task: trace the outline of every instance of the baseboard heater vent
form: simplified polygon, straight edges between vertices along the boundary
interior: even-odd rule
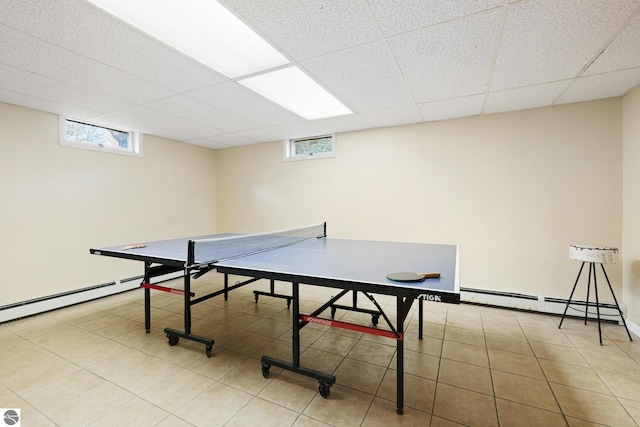
[[[551,314],[562,315],[566,305],[567,299],[563,299],[514,293],[502,292],[461,287],[461,302],[515,309],[519,310],[534,311]],[[599,307],[601,320],[616,322],[622,324],[619,314],[614,303],[606,303],[600,302]],[[581,300],[573,300],[567,311],[567,316],[584,318],[586,305],[586,302]],[[595,305],[595,301],[590,301],[587,316],[588,318],[597,319],[597,313]],[[620,303],[620,307],[626,319],[627,314],[625,305]]]
[[[80,289],[24,301],[3,306],[0,306],[0,323],[18,319],[89,301],[139,288],[142,276],[136,276]],[[157,283],[173,279],[182,276],[182,272],[178,272],[154,278],[154,283]]]

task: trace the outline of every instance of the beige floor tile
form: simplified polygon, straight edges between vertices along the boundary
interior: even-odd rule
[[[300,362],[302,366],[320,371],[320,372],[333,373],[343,360],[342,356],[313,348],[309,348],[301,352]],[[293,358],[290,356],[284,360],[289,362]]]
[[[192,424],[173,415],[170,415],[156,425],[156,427],[193,427],[193,425]]]
[[[633,359],[626,356],[622,356],[610,355],[605,353],[595,352],[584,350],[579,350],[583,356],[592,367],[598,371],[612,372],[635,377],[640,380],[640,364]]]
[[[441,362],[438,378],[438,382],[489,395],[493,395],[493,389],[490,370],[480,366],[443,359]]]
[[[498,308],[490,307],[481,307],[481,315],[483,322],[488,321],[496,322],[496,323],[508,325],[514,325],[518,326],[520,325],[517,318],[517,312]]]
[[[603,337],[601,346],[598,336],[591,336],[568,333],[566,335],[576,348],[586,350],[620,356],[626,356],[626,354],[611,340],[605,337]]]
[[[432,416],[431,421],[430,427],[466,427],[462,424],[461,424],[442,418],[434,416]]]
[[[104,383],[56,407],[56,408],[46,412],[46,415],[57,424],[67,426],[85,426],[96,420],[109,412],[119,406],[134,398],[134,395],[111,383]]]
[[[312,418],[305,415],[300,415],[292,427],[327,427],[330,425],[317,420]]]
[[[535,378],[544,379],[544,376],[537,359],[533,357],[515,353],[502,351],[500,350],[488,349],[490,366],[492,370],[497,370]]]
[[[456,328],[472,330],[482,332],[483,330],[483,324],[478,318],[474,317],[469,317],[455,314],[457,315],[447,314],[446,326],[447,328],[451,327]]]
[[[444,340],[443,345],[442,358],[473,364],[484,367],[489,367],[489,362],[487,350],[486,348]]]
[[[77,370],[71,374],[24,394],[23,397],[39,410],[48,413],[53,411],[58,407],[70,400],[91,390],[107,383],[104,379],[92,373],[85,370]]]
[[[431,416],[426,413],[409,408],[404,408],[402,416],[396,413],[396,407],[395,403],[379,398],[375,398],[370,407],[361,426],[364,427],[377,427],[400,426],[408,426],[423,427],[429,425]]]
[[[120,406],[114,408],[90,424],[89,427],[110,427],[118,425],[129,425],[138,427],[155,426],[160,422],[169,416],[168,412],[138,397],[137,396]]]
[[[287,408],[300,413],[305,409],[318,392],[318,382],[311,378],[287,371],[284,371],[275,377],[258,395],[259,397]]]
[[[330,390],[330,396],[327,398],[323,398],[318,394],[312,401],[305,410],[303,414],[336,427],[361,425],[373,399],[371,395],[334,384]]]
[[[24,394],[67,376],[80,369],[77,365],[55,355],[51,355],[45,359],[39,357],[23,366],[22,362],[13,362],[18,366],[11,368],[11,364],[7,364],[1,371],[0,381],[13,391],[19,394]]]
[[[544,410],[501,399],[496,399],[496,403],[498,412],[498,416],[501,427],[536,427],[540,426],[549,427],[566,427],[567,424],[563,415],[559,413]]]
[[[637,424],[640,425],[640,402],[637,400],[632,400],[620,398],[618,400],[630,415]]]
[[[254,356],[259,353],[261,355],[265,347],[273,341],[273,338],[268,337],[251,332],[245,332],[236,339],[224,345],[223,347],[232,351],[250,356]]]
[[[492,349],[512,352],[530,356],[535,356],[528,342],[524,339],[524,335],[522,335],[522,339],[509,336],[489,333],[485,333],[487,348]]]
[[[316,349],[342,356],[346,356],[348,354],[358,341],[356,338],[349,337],[338,334],[330,333],[325,333],[316,340],[316,341],[312,343],[310,347]]]
[[[431,413],[433,409],[433,403],[435,395],[436,382],[428,379],[408,374],[404,374],[404,388],[403,392],[404,406],[428,413]],[[395,403],[398,401],[397,396],[397,371],[387,370],[376,396]]]
[[[216,382],[190,401],[174,412],[174,415],[196,426],[222,426],[232,418],[246,405],[252,400],[253,396],[249,394],[219,382]]]
[[[504,323],[488,320],[484,320],[482,322],[485,335],[489,333],[492,334],[505,336],[522,341],[526,341],[526,338],[521,328],[518,324],[512,324]]]
[[[572,365],[541,359],[539,362],[548,381],[551,382],[561,384],[605,394],[610,394],[609,390],[597,374],[592,368]]]
[[[440,383],[437,386],[433,411],[433,415],[465,425],[483,427],[498,426],[497,414],[494,399],[493,397]]]
[[[610,372],[602,371],[597,372],[597,373],[614,395],[618,397],[638,401],[640,401],[640,379],[636,377],[631,377]]]
[[[270,319],[267,319],[260,323],[259,323],[250,330],[251,332],[273,338],[277,338],[287,332],[291,330],[291,325],[288,323]]]
[[[553,412],[561,412],[551,389],[546,381],[522,376],[499,371],[492,371],[493,384],[496,398],[500,398],[514,402],[521,403],[525,405]]]
[[[140,394],[141,397],[168,412],[172,413],[185,403],[213,384],[214,380],[204,376],[188,370],[181,370],[151,387],[144,392]]]
[[[114,378],[110,381],[133,393],[142,393],[168,377],[173,375],[180,371],[182,368],[157,358],[152,358]]]
[[[484,335],[482,331],[459,328],[451,326],[447,326],[445,330],[444,341],[452,341],[465,344],[478,346],[482,347],[486,347]]]
[[[576,418],[570,417],[566,417],[569,427],[601,427],[604,425],[600,424],[592,423],[592,422]]]
[[[409,335],[408,339],[406,334],[405,336],[404,343],[404,349],[422,353],[428,354],[439,357],[442,353],[443,340],[439,338],[436,338],[423,334],[423,339],[417,339],[417,328],[414,335]]]
[[[231,419],[225,426],[232,427],[240,427],[253,426],[257,425],[267,427],[276,427],[291,426],[296,420],[299,414],[284,407],[259,398],[254,398]]]
[[[409,351],[404,351],[404,370],[405,374],[411,374],[433,380],[437,380],[440,358],[426,354]],[[395,370],[397,367],[397,353],[393,358],[390,368]]]
[[[546,329],[548,330],[553,329],[557,329],[557,325],[555,321],[553,316],[535,313],[528,313],[517,313],[516,316],[519,323],[521,327],[535,328]]]
[[[547,343],[536,341],[531,341],[530,344],[536,357],[540,359],[546,359],[569,364],[589,367],[588,363],[577,349],[561,345]]]
[[[249,356],[231,351],[223,348],[214,347],[210,357],[203,357],[197,360],[188,366],[187,369],[215,380],[219,379],[223,377],[249,358]]]
[[[268,385],[279,372],[278,368],[272,367],[273,374],[270,373],[269,377],[265,378],[262,373],[262,366],[260,360],[249,358],[218,380],[223,383],[250,394],[256,395]]]
[[[528,327],[522,327],[523,332],[529,341],[537,341],[552,344],[567,346],[571,347],[573,344],[560,329],[552,329]]]
[[[585,420],[604,425],[620,427],[627,426],[634,426],[635,422],[631,418],[624,408],[615,397],[567,386],[551,383],[551,386],[563,412],[567,416]]]
[[[349,358],[365,362],[384,367],[388,367],[390,364],[397,347],[361,340],[356,343],[347,356]]]
[[[336,379],[336,383],[354,389],[370,394],[375,394],[378,389],[387,368],[376,365],[347,358],[346,357],[334,373]]]

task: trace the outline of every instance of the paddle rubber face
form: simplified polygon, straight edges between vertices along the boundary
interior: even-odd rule
[[[396,273],[391,273],[386,276],[390,280],[401,282],[420,282],[430,278],[439,278],[441,273],[425,273],[419,274],[412,272],[394,272]]]

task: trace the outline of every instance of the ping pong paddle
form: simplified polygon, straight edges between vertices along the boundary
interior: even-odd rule
[[[130,249],[143,248],[147,246],[144,244],[131,244],[122,247],[122,250],[128,250]]]
[[[395,273],[391,273],[387,275],[387,278],[394,281],[403,282],[420,282],[430,278],[439,278],[441,273],[436,272],[424,273],[420,274],[412,272],[397,272]]]

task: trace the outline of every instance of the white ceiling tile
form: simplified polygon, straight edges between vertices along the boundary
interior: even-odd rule
[[[320,126],[321,128],[325,129],[331,133],[345,132],[370,128],[371,126],[369,122],[368,122],[357,114],[350,114],[348,115],[338,116],[315,120],[313,121],[314,125]]]
[[[260,0],[226,0],[225,3],[242,16],[261,34],[277,48],[298,61],[314,57],[374,41],[379,38],[379,32],[364,0],[347,0],[335,1],[325,0],[303,1],[277,0],[266,1]]]
[[[262,127],[256,123],[231,114],[227,113],[184,95],[176,95],[167,98],[147,103],[146,106],[153,109],[194,122],[219,129],[225,132],[233,132],[258,128]]]
[[[637,86],[640,81],[640,67],[632,69],[578,78],[560,98],[558,104],[576,102],[622,96],[631,89]]]
[[[183,142],[208,148],[217,149],[231,148],[231,145],[224,144],[211,140],[207,138],[197,138],[193,139],[184,140]]]
[[[170,130],[186,136],[190,138],[205,137],[226,133],[219,129],[159,111],[142,106],[136,106],[110,115],[110,117],[121,120],[125,120],[132,123],[137,123],[159,129]],[[133,129],[142,131],[142,127],[139,129]]]
[[[392,36],[437,24],[493,8],[503,6],[504,0],[432,0],[428,1],[420,0],[367,0],[385,36]]]
[[[247,131],[237,132],[238,135],[260,142],[271,142],[286,139],[286,135],[282,132],[279,132],[273,129],[269,128],[261,128]]]
[[[135,103],[140,103],[168,96],[174,92],[71,51],[0,24],[0,50],[0,58],[6,64],[38,74],[46,75],[57,80],[103,93]],[[17,45],[23,47],[19,52],[12,47]]]
[[[591,65],[585,72],[584,75],[596,74],[640,66],[640,14],[636,14],[635,18],[626,26],[620,34]]]
[[[409,104],[413,99],[400,71],[385,41],[374,43],[349,49],[301,62],[302,66],[332,93],[351,109],[357,111],[373,110]]]
[[[421,30],[391,39],[389,43],[406,78],[417,102],[425,102],[455,97],[471,95],[485,92],[491,68],[496,42],[496,35],[500,22],[501,15],[499,11],[492,11]]]
[[[104,113],[121,110],[132,105],[132,103],[118,99],[90,90],[59,81],[0,63],[0,87],[5,89],[54,102],[72,105],[78,108]]]
[[[331,133],[331,131],[324,128],[315,123],[308,121],[302,121],[296,123],[274,126],[272,129],[282,135],[283,135],[282,139],[300,138],[316,136]]]
[[[227,80],[224,76],[102,11],[91,4],[81,0],[66,0],[27,2],[19,0],[3,0],[0,4],[0,21],[10,26],[47,41],[61,46],[124,71],[175,91],[187,90]]]
[[[564,81],[554,82],[550,83],[512,89],[497,92],[493,92],[488,95],[483,113],[494,113],[535,108],[551,105],[568,86],[571,82],[569,79]]]
[[[503,32],[503,37],[495,67],[492,90],[499,90],[573,78],[600,52],[622,24],[626,21],[637,6],[637,0],[587,0],[577,1],[533,0],[516,3],[510,6]]]
[[[387,127],[420,122],[422,121],[422,116],[418,107],[415,104],[370,111],[361,112],[360,115],[374,127]]]
[[[239,117],[251,118],[257,123],[264,126],[270,126],[295,122],[301,119],[298,115],[270,101],[258,94],[235,82],[230,81],[198,89],[187,93],[187,95],[206,104],[235,115]]]
[[[476,95],[467,97],[417,104],[423,117],[424,121],[435,121],[477,115],[481,113],[484,100],[484,95]]]
[[[90,120],[101,114],[93,111],[75,107],[71,105],[47,100],[33,96],[20,93],[5,89],[0,88],[0,102],[17,105],[58,115],[61,115],[79,120]]]
[[[257,143],[257,141],[237,134],[229,133],[231,134],[225,134],[213,136],[206,138],[206,140],[211,141],[228,146],[236,146],[249,145]]]

